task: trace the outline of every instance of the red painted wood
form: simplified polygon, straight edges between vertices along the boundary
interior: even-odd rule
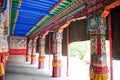
[[[26,51],[28,50],[25,49],[9,49],[9,54],[12,55],[26,55]]]
[[[111,14],[109,14],[108,19],[108,25],[109,35],[110,47],[110,80],[113,80],[113,51],[112,46],[113,48],[112,43],[112,32],[111,19]]]
[[[69,27],[67,27],[67,34],[66,38],[67,36],[66,40],[67,38],[66,45],[66,49],[67,61],[66,74],[66,76],[69,76],[68,72],[69,74],[68,70],[69,72],[69,56],[68,51],[69,39]]]
[[[48,50],[49,57],[49,61],[48,62],[49,70],[50,68],[50,59],[51,47],[51,32],[49,35],[49,50],[48,48],[49,52]]]
[[[38,65],[38,69],[44,69],[44,61],[39,62],[41,61],[39,61]]]
[[[3,7],[4,3],[4,0],[0,0],[0,7]]]
[[[61,67],[53,67],[53,72],[52,77],[57,77],[55,78],[60,77],[61,77]]]
[[[97,37],[97,54],[100,55],[101,55],[101,38],[99,37]]]
[[[52,60],[55,62],[53,63],[61,63],[61,60],[57,59]]]
[[[3,76],[0,76],[0,80],[5,80],[5,75],[1,75]]]
[[[38,59],[39,63],[38,61],[38,69],[44,69],[44,61],[45,63],[44,59],[45,61],[45,56],[41,55],[40,55]]]
[[[35,64],[36,62],[36,55],[35,54],[31,54],[31,64]]]
[[[27,44],[26,55],[26,60],[27,62],[31,60],[27,58],[30,58],[28,56],[29,52],[28,54],[28,49],[29,41],[30,41],[28,37],[27,40]]]

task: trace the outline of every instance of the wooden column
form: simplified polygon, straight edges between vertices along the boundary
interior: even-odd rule
[[[4,78],[5,74],[5,71],[4,62],[3,58],[4,60],[2,49],[3,33],[5,32],[3,32],[4,28],[4,17],[5,19],[4,14],[3,12],[0,12],[0,43],[1,41],[0,46],[0,80],[5,80],[5,76]]]
[[[106,50],[105,39],[106,41],[105,37],[106,23],[106,19],[101,18],[99,15],[95,14],[93,14],[93,16],[88,19],[88,30],[90,30],[90,34],[91,50],[91,57],[90,72],[90,80],[107,80],[108,78],[108,70],[107,63],[106,54]]]
[[[45,56],[45,37],[40,37],[40,45],[39,49],[40,55],[39,53],[39,58],[38,61],[39,59],[38,64],[38,69],[43,69],[44,68]]]
[[[52,77],[61,77],[61,65],[62,67],[61,63],[62,49],[62,33],[60,32],[54,32],[53,35],[53,68]]]
[[[113,46],[112,39],[113,41],[112,31],[111,18],[111,14],[109,14],[108,19],[108,24],[109,36],[110,48],[110,80],[113,80],[113,48],[112,50]]]
[[[66,75],[68,78],[69,74],[69,49],[68,51],[69,45],[69,27],[67,27],[66,36],[66,41],[67,39],[66,44],[67,48],[66,49],[67,61],[67,65],[66,70],[67,68],[66,72]]]
[[[49,44],[48,51],[49,57],[48,66],[50,70],[50,64],[51,56],[50,58],[51,52],[51,33],[49,33]]]
[[[38,60],[39,60],[38,63],[38,69],[43,69],[44,68],[45,56],[45,40],[46,36],[49,32],[49,30],[47,30],[47,32],[46,30],[40,38],[40,43],[39,52],[40,52]]]
[[[33,42],[32,52],[31,57],[31,64],[35,64],[36,62],[36,38]]]
[[[32,40],[27,40],[27,50],[26,61],[29,62],[31,61],[31,57],[32,47],[31,49],[32,45]]]

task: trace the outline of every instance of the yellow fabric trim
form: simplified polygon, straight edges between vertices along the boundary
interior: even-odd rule
[[[53,67],[61,67],[62,66],[61,63],[53,63]]]
[[[27,55],[27,57],[31,57],[31,55]]]
[[[45,61],[45,58],[42,58],[38,60],[41,62]]]
[[[5,56],[5,60],[7,61],[8,60],[8,56]]]
[[[34,56],[32,57],[30,58],[32,59],[36,59],[36,57]]]
[[[5,71],[4,73],[4,68],[3,63],[0,63],[0,76],[4,75]]]
[[[107,80],[108,78],[108,74],[107,73],[105,74],[94,74],[93,70],[91,70],[90,73],[90,78],[93,80]]]

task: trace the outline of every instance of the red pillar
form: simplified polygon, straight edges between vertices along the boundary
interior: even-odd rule
[[[50,60],[51,48],[51,32],[49,35],[49,45],[48,49],[49,59],[48,64],[50,70]]]
[[[91,48],[91,57],[90,72],[90,80],[107,80],[108,78],[108,69],[107,65],[106,52],[105,37],[106,23],[106,19],[104,19],[97,15],[93,15],[95,16],[90,19],[89,19],[88,23],[89,21],[89,25],[88,29],[90,30],[90,34]]]
[[[112,46],[113,48],[112,43],[112,32],[111,19],[111,14],[109,14],[108,19],[108,25],[109,35],[110,47],[110,80],[113,80],[113,51]]]
[[[40,38],[40,45],[39,50],[40,52],[38,62],[39,62],[38,65],[38,69],[44,69],[45,56],[45,36],[41,37]]]
[[[30,62],[30,57],[31,59],[30,55],[31,57],[30,52],[30,47],[29,49],[30,41],[28,37],[27,39],[27,47],[26,58],[26,62]]]
[[[61,77],[61,65],[62,67],[61,63],[62,49],[62,33],[56,32],[54,32],[53,35],[53,68],[52,77]]]
[[[3,61],[3,55],[4,54],[0,53],[0,80],[5,80],[5,69]]]
[[[31,57],[32,49],[32,40],[29,40],[27,46],[28,46],[27,49],[28,47],[27,52],[26,61],[29,62],[31,61]]]
[[[32,49],[31,60],[31,64],[35,64],[36,62],[36,40],[33,41]]]
[[[4,60],[3,56],[5,56],[3,54],[2,45],[4,30],[3,32],[4,26],[4,20],[5,16],[4,18],[4,12],[0,12],[0,80],[5,80],[5,76],[4,78],[5,74],[5,71],[4,62],[3,58]]]
[[[67,61],[67,67],[66,70],[67,68],[66,72],[66,76],[69,76],[69,55],[68,51],[70,50],[68,50],[69,44],[69,27],[67,27],[66,36],[67,41],[66,42],[66,47],[67,45],[66,49]]]

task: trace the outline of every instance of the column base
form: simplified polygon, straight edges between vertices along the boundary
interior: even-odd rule
[[[36,62],[36,55],[31,55],[31,64],[35,64]]]
[[[6,68],[7,61],[6,56],[7,58],[6,53],[2,53],[1,57],[2,55],[2,61],[4,69]]]
[[[44,61],[40,62],[40,60],[38,64],[38,69],[44,69]]]
[[[0,80],[5,80],[5,76],[3,74],[1,77],[0,75]]]
[[[44,68],[45,56],[46,55],[39,55],[38,60],[39,61],[38,64],[38,69],[43,69]]]
[[[53,72],[52,77],[58,78],[56,77],[61,77],[61,67],[53,67]]]
[[[5,70],[4,63],[0,63],[0,73],[1,77],[0,75],[0,80],[5,80]]]
[[[31,54],[27,54],[29,55],[26,55],[26,62],[30,62],[31,60]]]

